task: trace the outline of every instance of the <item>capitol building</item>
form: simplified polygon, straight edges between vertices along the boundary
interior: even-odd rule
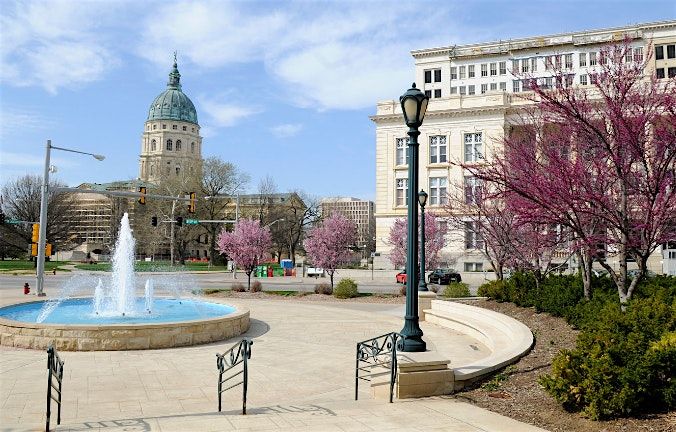
[[[140,187],[146,187],[149,193],[163,193],[163,187],[175,183],[177,188],[199,185],[202,162],[202,139],[195,106],[188,96],[183,92],[176,57],[174,61],[166,87],[150,104],[141,139],[139,162],[139,173],[136,179],[121,180],[103,184],[85,183],[77,187],[89,192],[72,194],[73,206],[67,217],[70,228],[68,238],[74,247],[72,251],[60,253],[59,259],[93,259],[109,253],[114,246],[118,224],[123,214],[128,212],[135,231],[141,234],[150,222],[150,212],[139,204],[136,198],[117,197],[94,193],[89,191],[117,191],[138,192]],[[143,242],[139,242],[137,250],[140,255],[155,254],[162,256],[169,255],[169,243],[161,241],[155,251],[147,251]],[[206,256],[207,252],[206,248],[189,250],[191,256]],[[181,190],[181,195],[188,194],[191,190]]]

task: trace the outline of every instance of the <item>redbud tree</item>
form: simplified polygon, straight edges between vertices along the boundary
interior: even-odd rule
[[[248,289],[250,289],[250,282],[251,274],[257,265],[265,261],[269,254],[269,251],[272,246],[272,238],[269,229],[261,226],[259,220],[245,219],[240,219],[236,225],[234,231],[230,232],[223,230],[218,237],[217,246],[219,251],[229,256],[236,264],[244,270],[248,278]]]
[[[331,286],[333,287],[334,277],[335,272],[338,267],[348,262],[351,256],[351,252],[349,247],[355,244],[357,238],[356,233],[356,225],[342,215],[336,213],[325,219],[309,231],[304,242],[305,249],[313,264],[326,270],[330,277]]]
[[[425,265],[426,269],[432,269],[438,266],[440,256],[440,252],[446,244],[445,237],[447,233],[447,229],[445,224],[442,225],[439,217],[433,213],[425,211]],[[388,242],[392,247],[389,256],[390,262],[396,267],[402,267],[406,264],[407,244],[407,219],[403,218],[399,218],[395,220],[388,237]]]

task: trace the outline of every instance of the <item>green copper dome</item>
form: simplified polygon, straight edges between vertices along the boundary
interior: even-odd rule
[[[183,121],[198,124],[196,110],[191,100],[182,92],[180,82],[180,74],[177,67],[176,57],[174,60],[173,69],[169,75],[169,79],[166,90],[157,96],[150,107],[147,121],[160,120],[170,120]]]

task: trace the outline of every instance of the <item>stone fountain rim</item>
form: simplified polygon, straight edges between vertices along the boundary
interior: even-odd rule
[[[22,321],[18,321],[0,317],[0,325],[11,327],[38,329],[59,329],[82,330],[100,330],[111,329],[118,330],[149,328],[162,328],[170,326],[175,327],[192,326],[198,324],[205,324],[223,322],[231,320],[236,320],[244,316],[248,316],[250,312],[249,309],[228,304],[227,305],[235,309],[232,313],[223,316],[193,320],[173,321],[167,321],[159,323],[119,324],[114,323],[93,325],[86,324],[46,323],[33,323]],[[50,300],[32,300],[22,302],[7,304],[0,306],[0,309],[18,305],[34,303],[44,303]],[[93,298],[89,296],[75,296],[71,299]],[[157,298],[174,298],[172,297],[158,296]],[[210,303],[209,301],[199,300],[206,303]],[[211,302],[212,303],[223,304],[219,302]]]

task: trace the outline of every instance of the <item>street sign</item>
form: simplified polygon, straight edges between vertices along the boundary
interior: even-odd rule
[[[7,219],[6,222],[6,224],[21,224],[25,222],[19,220],[13,219]]]
[[[197,225],[201,222],[199,220],[195,219],[185,219],[184,223],[187,225]]]

